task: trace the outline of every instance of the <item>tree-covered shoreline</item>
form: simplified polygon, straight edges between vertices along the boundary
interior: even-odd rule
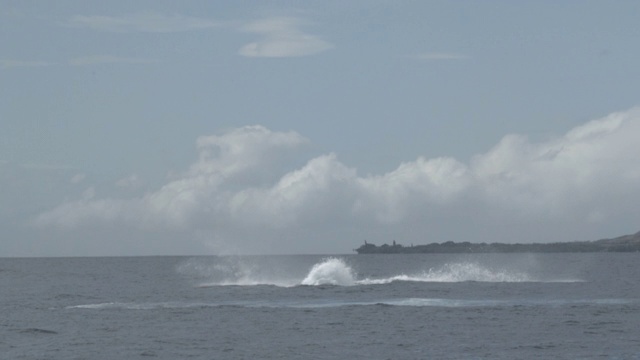
[[[392,245],[384,244],[380,246],[364,241],[366,243],[354,250],[359,254],[391,254],[398,253],[402,254],[415,253],[528,253],[526,252],[537,253],[600,252],[636,252],[640,251],[640,232],[634,234],[622,236],[610,239],[604,239],[593,241],[586,241],[543,243],[485,243],[455,242],[451,241],[440,243],[432,243],[424,245],[418,245],[404,246],[393,241]]]

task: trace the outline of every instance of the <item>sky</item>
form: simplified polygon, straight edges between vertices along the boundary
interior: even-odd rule
[[[259,254],[347,254],[364,242],[415,244],[451,241],[524,243],[602,239],[640,231],[640,81],[640,4],[636,1],[333,1],[311,2],[269,1],[0,1],[0,257]]]

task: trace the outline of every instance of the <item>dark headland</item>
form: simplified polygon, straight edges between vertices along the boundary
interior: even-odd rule
[[[483,243],[455,242],[451,241],[440,243],[433,243],[425,245],[418,245],[404,246],[393,241],[392,245],[384,244],[380,246],[366,242],[362,246],[353,250],[360,254],[393,254],[398,253],[402,254],[415,253],[542,253],[595,252],[636,252],[640,251],[640,231],[632,235],[627,235],[614,238],[591,241],[558,242],[554,243]]]

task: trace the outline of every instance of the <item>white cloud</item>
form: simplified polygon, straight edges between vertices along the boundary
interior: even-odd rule
[[[475,156],[468,165],[452,158],[422,158],[401,164],[397,169],[383,175],[359,177],[356,170],[341,163],[334,153],[311,158],[303,167],[281,171],[272,165],[285,154],[306,143],[306,139],[294,132],[274,132],[258,125],[231,130],[219,135],[202,137],[197,140],[199,157],[184,174],[155,191],[134,199],[100,199],[90,195],[80,200],[63,204],[38,216],[36,223],[41,226],[58,226],[72,228],[101,223],[143,229],[166,229],[182,231],[193,236],[206,234],[217,242],[231,244],[245,252],[332,251],[351,246],[363,239],[389,241],[389,236],[416,243],[449,239],[479,241],[552,241],[598,238],[593,232],[604,227],[609,230],[622,226],[636,227],[640,190],[640,159],[637,155],[637,140],[640,136],[640,107],[598,119],[572,129],[563,136],[540,142],[532,142],[522,135],[506,135],[492,150]]]
[[[364,196],[360,198],[357,204],[358,211],[373,213],[377,220],[383,222],[396,222],[401,220],[408,210],[409,205],[414,199],[434,204],[445,204],[461,194],[470,187],[472,179],[466,166],[453,158],[439,158],[427,160],[421,157],[415,161],[401,164],[397,169],[384,175],[358,179],[358,185]]]
[[[231,130],[222,135],[202,136],[197,139],[197,146],[200,153],[199,161],[192,165],[189,173],[219,173],[224,176],[228,177],[247,170],[258,168],[266,164],[262,162],[280,148],[294,148],[306,143],[307,139],[294,132],[274,132],[262,126],[254,125]]]
[[[146,227],[165,226],[179,228],[184,228],[193,223],[204,212],[211,212],[217,203],[227,195],[221,185],[232,188],[237,180],[244,184],[256,174],[268,169],[279,149],[285,149],[300,146],[307,141],[296,132],[273,132],[261,126],[248,126],[229,131],[221,135],[206,136],[198,138],[197,143],[199,158],[182,176],[168,183],[157,191],[136,199],[107,199],[90,201],[86,199],[64,204],[53,210],[40,215],[35,222],[40,225],[54,225],[64,227],[76,227],[84,222],[93,223],[97,221],[122,222],[135,226]]]
[[[634,109],[623,113],[616,113],[575,128],[562,137],[541,143],[530,143],[524,136],[512,135],[506,136],[502,141],[486,154],[478,155],[472,163],[472,169],[483,192],[490,200],[518,210],[545,213],[555,216],[575,216],[594,205],[591,201],[598,196],[611,197],[621,196],[621,192],[637,192],[634,182],[640,180],[640,161],[635,154],[634,144],[640,133],[640,109]],[[585,208],[573,208],[578,203],[583,203]]]
[[[350,200],[354,195],[354,185],[357,178],[355,170],[347,167],[337,160],[335,154],[330,154],[312,159],[300,169],[285,174],[277,183],[270,187],[251,188],[242,190],[230,196],[228,208],[231,218],[238,222],[269,227],[283,227],[292,225],[299,221],[319,221],[323,222],[336,215],[349,215],[349,209],[344,207],[349,205]]]
[[[110,55],[94,55],[88,56],[75,58],[70,60],[68,64],[75,66],[81,66],[101,64],[146,64],[157,63],[159,60],[139,58],[126,57],[122,57]]]
[[[239,51],[240,55],[248,57],[296,57],[312,55],[331,49],[333,45],[319,37],[302,32],[299,28],[305,24],[300,19],[288,17],[278,17],[265,19],[251,23],[243,27],[244,31],[260,35],[262,37],[258,41],[250,43],[242,47]]]
[[[168,15],[152,12],[138,13],[119,16],[88,16],[76,15],[65,24],[72,27],[87,28],[100,31],[125,33],[134,32],[163,33],[169,33],[208,29],[223,26],[220,22],[208,19],[179,15]]]

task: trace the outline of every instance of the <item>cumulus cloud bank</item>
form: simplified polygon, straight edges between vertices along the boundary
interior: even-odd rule
[[[511,242],[584,240],[596,238],[597,231],[618,233],[633,227],[640,200],[640,160],[637,156],[637,140],[640,136],[640,107],[585,123],[559,137],[535,143],[520,135],[507,135],[489,151],[476,155],[467,164],[452,158],[420,158],[399,165],[395,170],[380,175],[360,176],[355,168],[345,165],[332,153],[315,157],[299,168],[274,171],[276,162],[309,141],[296,132],[275,132],[260,126],[250,126],[231,130],[221,134],[199,138],[196,143],[199,155],[189,169],[160,188],[141,197],[125,199],[87,197],[63,204],[38,216],[35,222],[39,227],[86,228],[98,224],[109,227],[181,231],[214,243],[217,247],[233,244],[233,248],[241,252],[268,252],[273,253],[346,251],[366,239],[382,242],[398,239],[405,243],[424,243],[434,241],[502,241]]]

